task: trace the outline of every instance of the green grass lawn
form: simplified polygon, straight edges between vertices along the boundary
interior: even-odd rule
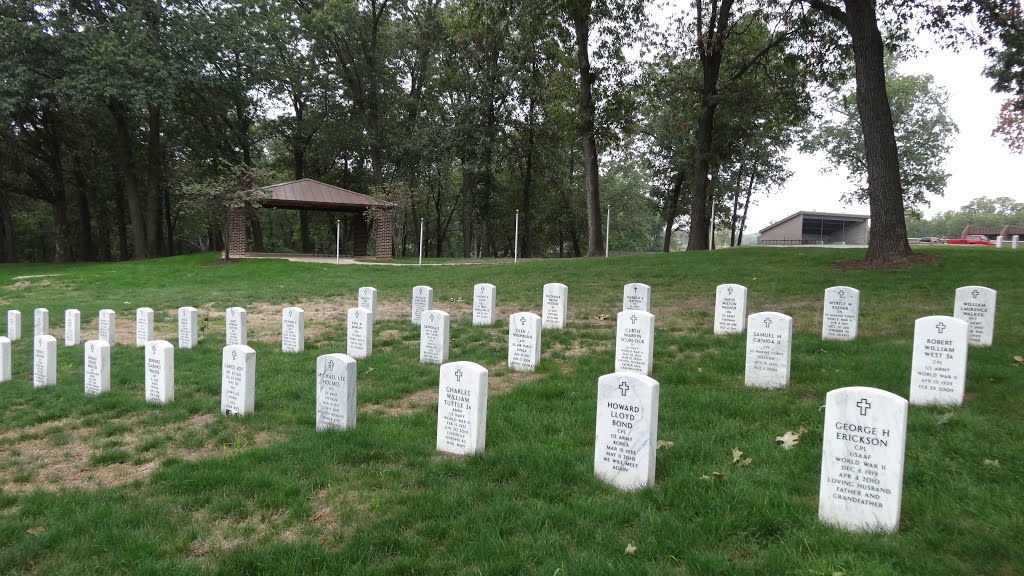
[[[13,344],[13,380],[0,385],[0,574],[487,574],[1024,575],[1024,366],[1013,358],[1024,354],[1024,251],[924,246],[942,259],[910,268],[844,271],[831,264],[863,257],[862,250],[752,248],[704,253],[436,267],[340,266],[253,259],[230,265],[206,265],[212,254],[129,263],[64,266],[0,266],[0,310],[22,310],[23,338]],[[902,520],[897,534],[850,534],[816,521],[824,397],[833,388],[864,384],[908,396],[913,322],[920,315],[952,314],[954,290],[969,283],[999,290],[994,346],[970,349],[966,401],[960,409],[910,407]],[[661,383],[659,439],[672,443],[658,450],[656,486],[623,493],[592,477],[597,377],[613,370],[615,321],[625,282],[650,283],[657,328],[653,377]],[[452,314],[450,360],[474,360],[491,371],[486,453],[464,458],[438,454],[435,445],[437,367],[418,365],[418,328],[408,322],[411,287],[433,285],[435,306]],[[714,288],[725,281],[748,286],[748,313],[775,310],[795,318],[790,387],[774,391],[744,387],[744,335],[712,335]],[[373,356],[358,363],[358,426],[343,432],[315,432],[315,357],[344,350],[345,311],[354,304],[359,286],[378,288],[378,314]],[[196,349],[175,351],[176,399],[166,407],[143,401],[143,351],[134,347],[135,307],[154,308],[158,337],[177,343],[174,310],[186,304],[199,308],[204,337]],[[257,352],[255,414],[241,418],[218,415],[224,308],[238,305],[249,309],[249,341]],[[569,286],[568,328],[543,333],[544,354],[537,374],[523,375],[505,369],[508,313],[539,310],[543,283],[562,282]],[[95,338],[98,309],[116,309],[119,343],[111,351],[111,392],[95,398],[83,395],[83,347],[63,347],[63,310],[81,309],[83,340]],[[819,339],[823,290],[839,283],[861,289],[860,335],[853,343]],[[48,307],[52,334],[58,337],[58,384],[41,390],[31,387],[32,308]],[[306,350],[298,355],[280,353],[280,310],[291,304],[306,309]],[[492,327],[471,326],[471,289],[478,281],[496,284],[500,321]],[[806,427],[795,449],[782,450],[774,437]],[[753,459],[747,467],[732,464],[734,447]]]

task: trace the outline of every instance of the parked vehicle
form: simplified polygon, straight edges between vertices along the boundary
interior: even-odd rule
[[[995,242],[990,241],[985,235],[969,235],[965,238],[950,239],[945,243],[952,245],[982,245],[995,246]]]

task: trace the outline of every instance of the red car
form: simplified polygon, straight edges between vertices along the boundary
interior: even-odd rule
[[[982,245],[995,246],[995,242],[989,241],[985,235],[969,235],[965,238],[949,239],[945,243],[952,245]]]

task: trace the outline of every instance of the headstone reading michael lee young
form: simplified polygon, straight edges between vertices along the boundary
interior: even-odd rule
[[[491,325],[495,322],[496,308],[496,287],[488,283],[481,283],[474,286],[472,318],[473,325]]]
[[[433,289],[428,286],[417,286],[412,289],[411,312],[411,322],[419,326],[421,322],[421,317],[424,312],[431,309],[433,297]]]
[[[357,300],[357,307],[365,309],[375,314],[376,314],[376,310],[377,292],[376,288],[370,287],[362,287],[358,289]]]
[[[916,320],[915,325],[911,377],[910,404],[918,404],[961,405],[964,397],[968,348],[968,325],[965,321],[947,316],[929,316]]]
[[[438,451],[461,455],[465,455],[483,452],[485,448],[488,388],[488,370],[473,362],[462,361],[443,364],[440,368],[437,433],[436,438],[436,447]]]
[[[6,330],[7,338],[12,341],[20,340],[21,336],[21,312],[16,310],[11,310],[7,312],[7,321]]]
[[[722,284],[716,288],[716,299],[714,315],[714,334],[741,333],[745,331],[747,292],[747,288],[738,284]]]
[[[991,346],[993,339],[996,307],[997,291],[983,286],[964,286],[956,290],[955,296],[954,317],[968,322],[968,345]]]
[[[9,338],[0,336],[0,382],[10,381],[12,379],[11,356],[11,342]]]
[[[632,283],[624,285],[623,302],[623,310],[638,310],[650,312],[651,306],[651,286],[641,283]]]
[[[48,335],[41,335],[34,338],[33,368],[33,386],[37,388],[56,384],[56,339]]]
[[[374,313],[366,309],[360,308],[350,308],[347,314],[346,349],[346,354],[351,357],[357,359],[369,357],[372,353],[373,345]]]
[[[874,531],[893,532],[898,530],[901,506],[908,404],[906,399],[886,391],[868,387],[849,387],[832,390],[826,396],[819,498],[819,517],[821,521],[853,531]]]
[[[241,345],[243,346],[247,344],[247,312],[244,308],[238,307],[232,307],[225,310],[225,327],[226,345]]]
[[[566,285],[558,283],[549,283],[544,285],[543,290],[542,313],[542,327],[545,329],[559,329],[564,328],[566,322],[567,310],[567,297],[568,289]]]
[[[105,342],[112,347],[116,344],[116,328],[115,321],[116,315],[114,311],[110,309],[101,309],[98,315],[98,339]]]
[[[845,286],[828,287],[824,293],[822,328],[822,339],[839,340],[852,340],[856,338],[858,325],[859,311],[859,290]]]
[[[297,307],[287,307],[282,312],[282,340],[281,344],[283,352],[287,352],[296,353],[304,351],[304,310]]]
[[[166,404],[174,400],[174,347],[169,342],[162,340],[154,340],[147,343],[145,350],[145,398],[148,403]]]
[[[449,347],[449,340],[450,318],[447,313],[439,310],[429,310],[424,312],[421,321],[420,353],[419,358],[420,363],[441,364],[447,362]]]
[[[102,340],[90,340],[85,343],[84,350],[84,393],[90,395],[97,395],[110,391],[110,346]]]
[[[178,308],[178,347],[181,349],[190,349],[196,346],[198,342],[198,311],[193,307],[187,306]]]
[[[623,490],[630,490],[652,485],[655,481],[655,468],[658,433],[658,417],[660,386],[658,382],[649,377],[634,373],[618,372],[599,377],[598,384],[597,411],[594,469],[597,477]]]
[[[77,346],[80,342],[80,334],[81,314],[79,310],[75,309],[69,309],[65,311],[64,346]]]
[[[774,312],[761,312],[749,316],[747,322],[746,360],[745,367],[745,384],[752,387],[773,388],[788,386],[791,359],[792,319],[786,315]]]
[[[655,323],[655,318],[653,314],[639,310],[626,310],[618,313],[617,321],[615,357],[615,372],[634,372],[650,376],[653,366],[653,346]]]
[[[519,312],[511,315],[509,321],[509,340],[508,363],[509,368],[518,371],[533,372],[539,363],[541,354],[541,342],[542,320],[539,316],[530,312]]]
[[[136,347],[144,347],[149,341],[153,340],[153,334],[154,312],[151,308],[145,307],[137,308],[136,319]]]
[[[49,332],[49,311],[45,308],[35,308],[33,315],[33,337],[37,337],[43,335],[47,335]]]
[[[316,429],[319,431],[331,429],[346,429],[356,426],[356,395],[357,377],[356,360],[345,354],[335,353],[318,356],[316,366]]]
[[[223,348],[222,359],[222,374],[221,413],[232,415],[243,415],[253,413],[254,407],[256,352],[246,345],[230,345]]]

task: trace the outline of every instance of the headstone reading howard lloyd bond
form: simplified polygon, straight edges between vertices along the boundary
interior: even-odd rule
[[[482,283],[474,286],[474,290],[472,316],[473,325],[492,325],[495,320],[496,292],[496,287],[488,283]]]
[[[867,387],[847,387],[833,390],[826,395],[819,500],[819,517],[821,521],[853,531],[877,531],[892,532],[898,529],[901,507],[908,403],[906,399],[886,391]]]
[[[96,395],[110,391],[110,346],[102,340],[90,340],[85,343],[84,350],[84,394]]]
[[[304,310],[297,307],[287,307],[282,312],[282,351],[296,353],[304,351]]]
[[[485,451],[488,388],[488,371],[477,363],[463,361],[443,364],[440,369],[437,434],[436,439],[436,449],[443,452],[464,455]]]
[[[346,429],[356,426],[356,401],[357,371],[356,360],[346,354],[335,353],[318,356],[316,367],[316,431],[332,429]]]
[[[568,289],[566,285],[558,283],[549,283],[544,285],[543,290],[542,313],[542,327],[545,329],[559,329],[564,328],[566,320],[567,310],[567,293]]]
[[[65,318],[64,341],[65,346],[75,346],[79,344],[80,340],[80,324],[81,314],[79,310],[75,309],[69,309],[65,311]]]
[[[824,297],[822,327],[822,339],[843,340],[852,340],[856,338],[858,325],[859,309],[859,290],[845,286],[836,286],[825,290]]]
[[[767,388],[778,388],[787,386],[790,372],[792,333],[792,320],[789,316],[774,312],[761,312],[748,316],[745,373],[745,382],[747,386]]]
[[[221,412],[230,415],[243,415],[252,413],[254,409],[254,393],[256,354],[253,349],[245,345],[229,345],[224,347],[222,355],[222,375]]]
[[[369,357],[372,353],[373,345],[373,331],[375,319],[375,314],[367,309],[359,308],[350,308],[347,314],[346,349],[347,356],[357,359]]]
[[[245,346],[247,343],[247,313],[245,309],[240,307],[232,307],[225,310],[225,327],[226,345],[230,346],[235,345],[240,345]]]
[[[21,336],[21,312],[16,310],[10,310],[7,314],[7,338],[12,341],[20,340]]]
[[[116,316],[114,311],[110,309],[101,309],[98,315],[98,339],[107,343],[111,347],[115,345],[116,341],[116,329],[115,320]]]
[[[11,370],[11,342],[9,338],[0,336],[0,382],[10,381],[12,377]]]
[[[47,309],[43,308],[35,308],[33,315],[33,336],[36,337],[43,335],[47,335],[49,332],[49,313]]]
[[[174,400],[174,348],[169,342],[162,340],[155,340],[147,343],[145,355],[145,398],[148,403],[166,404]]]
[[[968,346],[968,324],[962,320],[946,316],[931,316],[918,319],[915,323],[911,380],[910,403],[917,405],[924,404],[961,405],[964,397]]]
[[[429,310],[424,312],[421,321],[420,352],[419,359],[420,363],[443,364],[447,361],[449,349],[449,340],[450,318],[448,313],[438,310]]]
[[[509,322],[509,340],[508,365],[512,370],[531,372],[535,370],[540,360],[542,322],[540,316],[529,312],[511,314]]]
[[[37,388],[56,384],[56,339],[48,335],[41,335],[34,338],[33,364],[33,386]]]
[[[154,312],[151,308],[145,307],[137,308],[136,321],[136,347],[144,347],[149,341],[153,340],[153,332]]]
[[[362,308],[371,312],[375,315],[376,311],[377,290],[372,287],[362,287],[358,289],[357,302],[357,307]]]
[[[646,312],[650,312],[651,304],[651,286],[641,283],[631,283],[624,286],[623,301],[623,310],[640,310]]]
[[[180,307],[178,310],[178,347],[182,349],[190,349],[196,346],[198,342],[198,311],[193,307]]]
[[[742,333],[745,329],[746,313],[747,288],[738,284],[724,284],[718,286],[716,290],[716,299],[714,317],[714,334]]]
[[[993,338],[997,292],[992,289],[981,286],[964,286],[956,290],[955,296],[954,317],[968,322],[968,345],[991,346]]]
[[[421,315],[432,308],[433,290],[430,286],[417,286],[413,288],[411,306],[411,323],[418,325],[421,323]]]
[[[615,358],[615,372],[634,372],[650,376],[653,366],[653,346],[655,322],[655,318],[653,314],[639,310],[626,310],[618,313],[617,320]]]
[[[660,386],[658,382],[641,374],[619,372],[602,376],[598,380],[597,412],[594,469],[597,477],[623,490],[631,490],[654,484],[657,441],[658,435],[658,417]]]

